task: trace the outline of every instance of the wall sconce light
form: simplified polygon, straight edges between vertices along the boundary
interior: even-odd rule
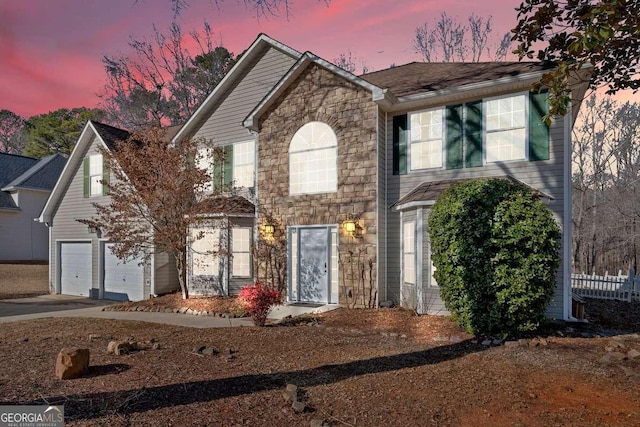
[[[275,228],[273,225],[269,224],[265,224],[264,226],[263,224],[263,232],[266,238],[273,238],[275,230]]]
[[[356,237],[358,230],[361,227],[358,225],[359,217],[352,214],[348,214],[346,219],[343,221],[342,226],[346,235],[353,237]]]
[[[97,226],[93,225],[89,225],[88,228],[88,232],[91,234],[97,234],[100,232],[100,228]]]

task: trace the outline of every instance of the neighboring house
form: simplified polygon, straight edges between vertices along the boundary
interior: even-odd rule
[[[67,160],[58,154],[39,159],[4,153],[0,153],[0,262],[11,261],[48,261],[48,231],[46,227],[36,221]]]
[[[375,72],[358,77],[310,53],[299,54],[262,34],[222,83],[173,139],[192,136],[210,138],[219,146],[232,147],[232,162],[223,169],[233,180],[253,189],[247,199],[255,208],[253,217],[249,208],[237,230],[213,231],[211,239],[198,242],[188,280],[190,287],[200,293],[236,294],[240,284],[250,282],[252,273],[235,260],[253,256],[246,248],[248,236],[271,232],[279,225],[287,240],[288,302],[371,305],[387,300],[424,313],[445,313],[431,263],[428,224],[429,211],[439,194],[456,181],[482,177],[498,177],[520,181],[531,188],[551,210],[563,230],[562,257],[556,292],[546,314],[563,319],[570,318],[570,137],[577,107],[567,117],[555,118],[550,128],[541,121],[549,105],[546,93],[529,92],[546,69],[540,63],[413,63]],[[206,260],[200,254],[221,244],[233,255]],[[266,224],[260,212],[268,212],[279,224]],[[585,85],[574,87],[576,101],[581,99]],[[263,89],[283,75],[266,93]],[[257,265],[261,260],[250,259],[249,265]],[[214,285],[202,287],[203,280]]]
[[[91,229],[76,219],[89,219],[95,215],[94,203],[109,203],[108,187],[101,182],[110,180],[110,174],[99,148],[113,151],[116,142],[125,140],[130,136],[127,131],[96,122],[89,121],[82,132],[67,163],[38,220],[49,227],[50,237],[49,257],[50,261],[49,286],[52,293],[86,296],[99,299],[126,300],[138,300],[177,289],[179,285],[177,271],[173,258],[164,253],[154,254],[147,263],[135,258],[122,263],[110,250],[112,243],[99,230]]]

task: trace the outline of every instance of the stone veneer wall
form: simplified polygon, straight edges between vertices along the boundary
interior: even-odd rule
[[[360,254],[358,263],[364,266],[367,276],[365,287],[372,281],[374,293],[377,287],[376,268],[376,242],[377,106],[371,99],[372,93],[312,63],[291,85],[287,90],[261,118],[258,142],[258,159],[257,178],[260,209],[269,212],[285,226],[321,224],[338,225],[340,260],[339,264],[340,302],[362,306],[362,300],[345,299],[346,289],[351,287],[352,295],[358,296],[365,292],[369,300],[368,289],[360,289],[356,265],[349,264],[350,254]],[[288,150],[292,137],[299,128],[310,121],[321,121],[331,126],[338,139],[338,184],[336,193],[289,196],[289,177]],[[350,213],[360,216],[361,236],[354,238],[345,234],[340,226]],[[373,268],[368,264],[373,259]],[[369,270],[374,277],[369,278]]]

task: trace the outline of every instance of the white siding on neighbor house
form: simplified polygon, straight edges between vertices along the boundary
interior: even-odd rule
[[[46,191],[21,188],[13,196],[20,210],[0,210],[0,261],[46,261],[48,257],[48,229],[44,224],[34,221],[40,214],[50,192]]]
[[[255,139],[242,124],[243,120],[290,68],[296,62],[292,57],[274,48],[270,48],[249,65],[243,74],[235,76],[237,84],[221,97],[221,100],[210,108],[211,114],[196,132],[194,136],[213,140],[215,145],[223,145]]]
[[[553,197],[551,201],[542,200],[553,213],[561,227],[564,215],[563,183],[564,173],[563,167],[564,145],[564,118],[557,119],[550,128],[550,160],[534,161],[518,161],[489,164],[480,167],[456,169],[436,169],[424,171],[410,171],[404,175],[393,175],[393,115],[389,114],[387,118],[387,149],[386,153],[387,179],[387,193],[386,197],[387,215],[387,285],[389,292],[387,298],[396,302],[400,301],[400,215],[395,209],[388,207],[423,182],[463,178],[470,178],[509,175]],[[558,284],[554,297],[547,310],[547,316],[554,318],[563,319],[563,296],[562,273],[562,263],[558,270]],[[403,114],[403,112],[393,114],[396,115]]]

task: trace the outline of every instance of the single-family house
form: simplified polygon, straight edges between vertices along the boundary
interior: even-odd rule
[[[211,226],[187,231],[205,237],[194,241],[189,255],[187,284],[192,294],[236,294],[243,285],[254,280],[261,261],[255,251],[262,238],[277,235],[285,240],[287,300],[292,303],[346,304],[372,307],[386,300],[425,313],[444,313],[431,263],[428,222],[430,209],[441,192],[457,181],[483,177],[497,177],[519,181],[533,189],[553,213],[563,232],[562,263],[557,276],[557,289],[546,313],[553,318],[570,319],[571,130],[585,85],[574,85],[574,108],[564,117],[555,117],[549,127],[540,119],[547,114],[547,93],[530,91],[547,68],[544,64],[529,62],[449,63],[413,63],[356,76],[311,53],[302,53],[261,34],[172,140],[177,145],[182,138],[203,138],[226,153],[223,165],[212,159],[202,165],[212,172],[212,190],[221,180],[233,187],[224,204],[214,198],[210,199]],[[91,252],[106,252],[81,229],[76,236],[52,231],[52,289],[60,293],[61,273],[65,264],[53,259],[70,243],[92,242]],[[67,222],[49,217],[57,203],[82,194],[82,176],[75,185],[66,185],[68,196],[50,199],[42,219]],[[100,281],[110,267],[93,258],[93,289],[102,289]],[[91,144],[86,143],[83,150],[67,168],[77,174]],[[61,203],[56,215],[66,218],[92,215],[91,211],[63,210]],[[222,256],[209,255],[222,245],[228,250]],[[147,286],[148,294],[159,293],[160,288]],[[80,137],[103,141],[95,130],[95,135]],[[147,275],[149,281],[158,281],[158,273]]]
[[[548,109],[547,92],[531,92],[531,88],[548,68],[544,64],[532,62],[446,63],[413,63],[356,76],[309,52],[285,59],[290,68],[258,102],[236,87],[228,96],[236,100],[232,107],[218,100],[222,91],[213,93],[175,137],[203,136],[232,150],[232,161],[224,171],[244,186],[250,187],[254,216],[246,210],[244,221],[224,236],[232,257],[218,261],[211,271],[193,267],[189,278],[191,284],[217,276],[223,285],[208,288],[209,292],[236,293],[240,283],[248,283],[253,276],[251,267],[259,264],[249,249],[258,234],[278,232],[286,237],[287,295],[288,302],[363,305],[374,305],[386,300],[425,313],[445,313],[431,263],[428,224],[429,211],[440,193],[457,181],[483,177],[496,177],[514,180],[531,187],[552,212],[563,230],[562,263],[558,272],[556,292],[546,314],[563,319],[570,318],[570,250],[571,210],[570,136],[579,101],[566,117],[555,117],[549,127],[542,120]],[[212,239],[199,242],[198,252],[221,241],[216,232]],[[586,86],[575,84],[574,100],[580,100]],[[226,77],[246,74],[240,63]],[[265,224],[264,212],[276,219]],[[259,36],[270,43],[278,43],[263,35]],[[247,110],[241,122],[236,118]]]
[[[40,159],[5,153],[0,153],[0,262],[48,261],[48,231],[46,227],[36,221],[65,164],[66,160],[63,156],[56,154]]]

